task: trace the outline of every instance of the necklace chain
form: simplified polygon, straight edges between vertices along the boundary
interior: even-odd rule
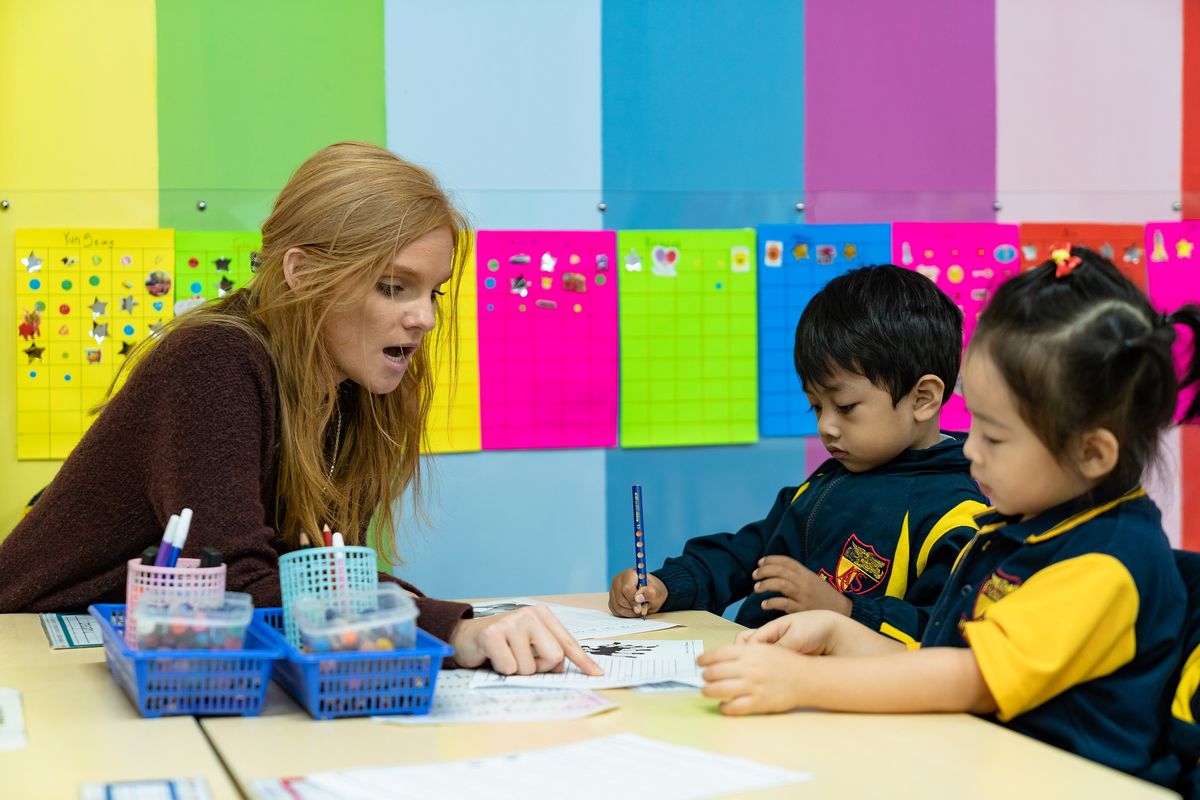
[[[336,421],[335,441],[332,458],[329,467],[328,477],[331,481],[336,464],[340,447],[340,440],[342,432],[342,414],[339,403],[336,407],[337,416]]]

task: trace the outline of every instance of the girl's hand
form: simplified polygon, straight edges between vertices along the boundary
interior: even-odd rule
[[[798,653],[809,655],[825,655],[833,652],[836,624],[838,617],[835,612],[823,611],[812,611],[792,614],[773,620],[760,628],[740,632],[735,640],[740,643],[776,644]]]
[[[704,696],[720,700],[719,708],[722,714],[739,715],[790,711],[804,704],[802,689],[804,685],[803,675],[806,657],[774,645],[753,643],[726,645],[698,656],[697,664],[705,668],[702,674],[706,684],[701,691]]]
[[[658,577],[651,573],[647,574],[647,587],[638,587],[637,574],[633,568],[628,568],[615,576],[611,582],[608,606],[613,615],[621,617],[634,617],[657,613],[664,604],[668,594],[666,586]]]
[[[564,658],[577,665],[586,675],[600,675],[604,672],[582,649],[579,644],[545,605],[523,607],[515,611],[483,618],[462,620],[453,630],[449,642],[455,649],[454,660],[463,667],[478,667],[487,661],[497,673],[526,675],[542,672],[558,672],[564,668]]]

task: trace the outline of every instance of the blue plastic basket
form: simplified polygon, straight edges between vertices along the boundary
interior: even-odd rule
[[[131,650],[124,641],[125,604],[94,604],[87,609],[101,627],[107,665],[114,678],[144,717],[158,717],[172,715],[257,715],[261,711],[269,682],[271,665],[285,655],[273,641],[267,641],[252,625],[247,629],[245,650]]]
[[[394,714],[427,714],[431,706],[437,677],[443,659],[452,654],[453,648],[418,628],[415,648],[402,650],[309,654],[292,647],[283,636],[283,618],[281,609],[256,609],[250,630],[283,651],[285,657],[275,663],[273,676],[315,719]]]

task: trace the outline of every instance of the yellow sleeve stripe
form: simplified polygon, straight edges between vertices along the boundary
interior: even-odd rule
[[[912,636],[886,622],[882,622],[880,626],[879,632],[895,640],[905,644],[908,649],[916,649],[911,647],[916,641]]]
[[[1172,704],[1172,716],[1190,724],[1196,724],[1192,710],[1191,702],[1197,690],[1200,686],[1200,646],[1197,646],[1191,653],[1185,662]]]
[[[984,679],[996,701],[1001,722],[1031,710],[1076,685],[1110,674],[1133,659],[1136,649],[1135,627],[1140,599],[1133,578],[1123,563],[1108,554],[1090,553],[1043,568],[1024,583],[982,609],[981,618],[963,623],[964,635],[976,657]]]
[[[907,592],[908,571],[910,551],[909,517],[907,511],[904,517],[893,557],[891,572],[885,592],[886,596],[902,599]]]
[[[800,496],[802,494],[807,490],[810,483],[806,482],[799,487],[791,499],[790,503],[794,503]]]
[[[1044,532],[1040,534],[1033,535],[1027,538],[1026,542],[1032,544],[1047,540],[1082,524],[1124,502],[1145,496],[1146,490],[1140,486],[1113,500],[1075,515]]]
[[[946,533],[957,528],[979,529],[974,517],[987,508],[984,504],[975,500],[967,500],[960,503],[949,511],[938,520],[924,540],[916,561],[916,571],[918,576],[922,574],[926,566],[931,550]]]

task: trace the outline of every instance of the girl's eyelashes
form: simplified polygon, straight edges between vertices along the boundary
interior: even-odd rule
[[[431,293],[431,300],[436,303],[440,297],[444,297],[446,293],[439,289],[434,289]]]
[[[403,287],[399,285],[385,282],[382,282],[377,285],[377,290],[386,297],[393,297],[403,291]]]

